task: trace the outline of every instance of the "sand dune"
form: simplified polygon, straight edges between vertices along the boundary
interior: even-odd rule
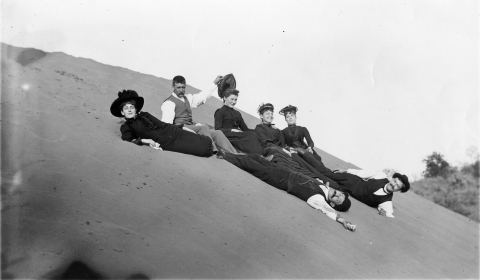
[[[73,261],[81,261],[107,278],[127,278],[135,274],[153,278],[478,278],[478,246],[479,228],[477,223],[426,200],[411,192],[394,197],[396,219],[381,218],[373,209],[353,200],[351,211],[343,216],[357,225],[357,232],[351,233],[302,201],[268,185],[223,160],[158,151],[124,142],[119,137],[120,120],[110,115],[108,107],[121,89],[134,89],[147,100],[144,110],[160,117],[160,104],[171,92],[169,80],[99,63],[89,59],[77,58],[61,53],[46,53],[33,49],[23,49],[2,44],[2,97],[1,116],[2,138],[2,278],[57,278]],[[219,100],[211,98],[206,105],[194,111],[195,119],[213,125],[213,112],[222,105]],[[354,166],[320,150],[330,168]],[[253,128],[259,119],[243,114],[249,126]],[[199,91],[190,87],[190,92]]]

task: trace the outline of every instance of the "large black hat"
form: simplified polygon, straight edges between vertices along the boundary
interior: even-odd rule
[[[219,82],[218,87],[218,94],[221,99],[223,99],[225,90],[230,89],[235,89],[236,87],[236,81],[233,75],[234,74],[228,74],[223,77],[223,79]]]
[[[114,100],[112,104],[111,105],[110,110],[112,114],[113,115],[117,117],[124,117],[121,113],[121,109],[120,107],[122,103],[126,101],[133,100],[136,102],[135,107],[138,113],[141,110],[144,104],[144,98],[139,96],[136,91],[132,90],[124,90],[120,92],[118,92],[118,98]]]
[[[285,107],[280,110],[279,113],[280,115],[284,115],[289,112],[294,112],[296,114],[297,110],[298,111],[297,107],[296,107],[292,105],[289,105]]]

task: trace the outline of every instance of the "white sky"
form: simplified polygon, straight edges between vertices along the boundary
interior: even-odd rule
[[[418,175],[424,170],[423,158],[434,151],[442,153],[451,164],[467,161],[466,149],[479,143],[479,71],[478,24],[479,6],[477,1],[256,1],[10,1],[2,0],[2,42],[24,47],[35,47],[49,52],[60,51],[76,56],[90,58],[106,64],[119,66],[169,79],[178,74],[185,76],[189,84],[200,89],[210,87],[215,75],[231,73],[235,75],[240,93],[237,107],[255,115],[260,102],[272,102],[276,109],[274,122],[280,129],[286,126],[283,117],[277,114],[279,109],[289,104],[299,107],[297,124],[308,127],[317,147],[365,169],[393,168],[409,176]]]

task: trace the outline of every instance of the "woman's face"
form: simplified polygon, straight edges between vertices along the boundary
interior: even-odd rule
[[[125,105],[124,105],[121,112],[123,116],[127,119],[129,119],[135,117],[136,113],[136,110],[135,105],[128,103]]]
[[[293,112],[287,112],[285,115],[285,119],[288,125],[292,125],[296,124],[296,114]]]
[[[224,101],[225,105],[231,108],[232,108],[236,105],[238,97],[238,96],[232,94],[232,95],[229,96],[224,99]]]
[[[274,111],[269,110],[267,110],[263,112],[264,113],[260,115],[261,121],[262,119],[262,123],[266,124],[270,124],[273,120],[274,119],[273,112]]]

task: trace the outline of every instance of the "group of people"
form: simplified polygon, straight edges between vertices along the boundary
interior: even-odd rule
[[[279,111],[289,126],[281,131],[272,124],[274,117],[274,107],[271,103],[261,104],[257,111],[262,122],[251,130],[245,123],[240,112],[234,109],[239,95],[234,76],[230,74],[225,76],[217,76],[211,89],[195,94],[186,94],[186,79],[181,76],[175,76],[172,81],[173,92],[161,105],[162,116],[161,121],[147,112],[143,112],[144,99],[133,90],[122,90],[109,108],[113,116],[126,119],[120,128],[122,139],[139,145],[148,145],[153,148],[205,157],[216,155],[251,174],[270,185],[287,192],[305,201],[312,207],[319,210],[351,231],[355,231],[356,227],[337,213],[348,211],[351,205],[350,196],[369,206],[377,208],[380,215],[394,218],[392,200],[394,192],[407,192],[410,186],[407,176],[397,173],[387,177],[386,173],[352,169],[332,171],[323,164],[322,159],[314,149],[314,144],[306,127],[296,125],[297,107],[289,105]],[[214,128],[193,121],[192,109],[202,105],[209,99],[216,90],[224,103],[223,107],[217,109],[214,115]]]

